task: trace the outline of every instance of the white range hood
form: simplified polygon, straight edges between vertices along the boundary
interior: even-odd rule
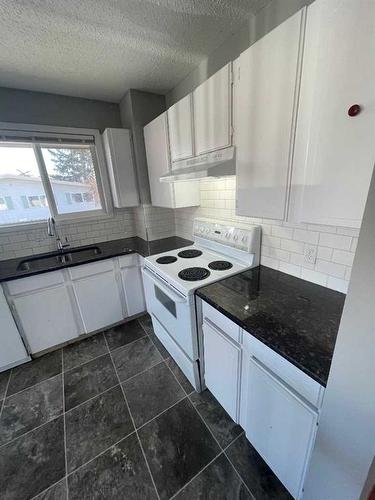
[[[160,177],[160,182],[192,181],[210,177],[220,177],[232,175],[235,175],[236,171],[235,160],[235,147],[233,146],[224,149],[205,154],[192,158],[173,162],[172,170]]]

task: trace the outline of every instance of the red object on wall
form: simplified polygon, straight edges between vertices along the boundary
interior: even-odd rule
[[[355,104],[351,106],[350,107],[348,110],[348,115],[351,117],[357,116],[360,112],[361,110],[361,106],[359,104]]]

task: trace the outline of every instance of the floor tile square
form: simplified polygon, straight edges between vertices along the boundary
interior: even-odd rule
[[[149,314],[145,314],[145,315],[137,319],[145,331],[148,335],[154,333],[151,316]]]
[[[6,389],[7,387],[10,374],[10,370],[6,370],[8,371],[2,372],[0,374],[0,400],[2,400],[5,396]]]
[[[160,498],[165,500],[178,491],[218,454],[220,450],[217,444],[188,399],[185,399],[147,424],[138,431]]]
[[[122,384],[126,395],[126,396],[136,427],[139,427],[178,401],[185,396],[185,394],[168,368],[164,363],[161,363]]]
[[[46,380],[32,387],[7,398],[6,398],[0,420],[0,443],[1,445],[59,416],[63,411],[62,374]]]
[[[116,367],[117,372],[121,381],[124,381],[133,376],[138,374],[147,369],[162,361],[162,359],[157,349],[148,337],[144,337],[144,338],[118,349],[112,353],[112,358]]]
[[[156,347],[163,359],[166,359],[170,357],[170,354],[158,338],[155,334],[156,333],[151,333],[150,332],[149,337],[152,341]]]
[[[66,485],[66,480],[64,479],[53,486],[49,488],[34,498],[33,500],[67,500]]]
[[[3,499],[12,500],[29,499],[41,492],[64,477],[65,473],[64,442],[64,429],[63,418],[62,416],[24,435],[12,442],[0,448],[0,490]]]
[[[156,500],[157,496],[136,435],[132,434],[128,437],[72,474],[68,478],[69,500],[90,500],[94,499],[117,500],[121,499],[132,500]]]
[[[111,351],[141,338],[145,336],[146,334],[142,327],[137,320],[131,320],[133,321],[126,322],[109,329],[104,332],[108,345],[108,346]]]
[[[59,349],[12,369],[7,394],[9,396],[49,378],[56,376],[62,371],[62,351]]]
[[[232,466],[227,459],[223,453],[175,496],[176,500],[254,500],[248,491],[246,487]]]
[[[291,496],[279,480],[246,438],[244,434],[236,440],[227,450],[226,452],[230,460],[241,476],[248,488],[256,499],[269,500],[292,500]]]
[[[64,371],[66,371],[91,360],[108,352],[108,349],[103,334],[100,333],[67,346],[63,348],[63,359]]]
[[[173,358],[170,357],[165,360],[167,364],[183,388],[186,393],[189,394],[194,391],[194,388],[181,370],[173,359]]]
[[[207,389],[201,393],[194,393],[190,395],[190,400],[204,420],[219,443],[221,447],[225,448],[227,446],[237,437],[243,432],[242,428],[232,420],[232,419],[211,393]]]
[[[68,473],[90,460],[109,447],[131,433],[134,429],[128,409],[120,386],[117,386],[66,413],[66,439],[67,453]]]
[[[97,358],[85,364],[79,366],[69,371],[64,373],[65,410],[71,409],[81,403],[95,396],[117,384],[118,380],[109,354]]]

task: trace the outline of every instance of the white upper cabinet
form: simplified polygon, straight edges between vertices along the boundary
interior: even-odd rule
[[[374,140],[375,120],[375,39],[374,34],[375,2],[367,0],[317,0],[308,7],[300,98],[293,171],[293,184],[289,218],[295,221],[356,227],[360,226],[375,158]],[[348,111],[355,103],[361,107],[360,113],[355,116],[349,116]]]
[[[300,11],[248,48],[234,63],[234,119],[237,178],[237,214],[242,215],[284,220],[287,204],[292,146],[293,142],[300,53],[300,33],[305,11]]]
[[[232,100],[231,83],[231,63],[229,63],[194,90],[193,95],[195,156],[205,153],[230,146],[232,142],[231,105]]]
[[[160,182],[160,176],[165,175],[171,168],[169,152],[168,137],[167,113],[165,112],[144,127],[144,135],[149,178],[152,205],[161,207],[174,208],[196,206],[200,204],[199,183],[194,182],[170,183]]]
[[[126,129],[109,128],[104,131],[103,135],[103,139],[110,182],[114,206],[118,208],[130,207],[139,205],[139,197],[135,169],[130,131]]]
[[[168,112],[169,133],[171,158],[172,162],[192,157],[194,153],[192,113],[192,107],[191,94],[189,94],[168,109],[167,114]]]

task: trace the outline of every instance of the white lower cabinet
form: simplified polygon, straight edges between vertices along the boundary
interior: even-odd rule
[[[13,298],[14,305],[31,353],[36,353],[70,340],[78,336],[81,332],[76,321],[70,297],[66,286],[64,284],[45,289],[36,290]]]
[[[85,333],[90,333],[110,326],[130,316],[141,313],[146,310],[139,257],[137,253],[73,267],[59,271],[55,271],[15,280],[3,285],[8,299],[14,310],[18,326],[24,336],[31,353],[37,353],[71,340]]]
[[[242,375],[241,413],[240,422],[245,431],[247,438],[281,481],[294,498],[299,498],[303,484],[304,475],[314,440],[315,436],[318,417],[318,413],[294,391],[255,358],[244,353]]]
[[[320,407],[322,402],[324,391],[323,387],[281,356],[248,333],[244,331],[228,318],[206,303],[202,301],[202,339],[204,359],[204,383],[232,418],[244,428],[247,438],[295,499],[302,498],[304,478],[314,443]]]
[[[241,349],[223,333],[205,321],[203,327],[204,355],[204,376],[205,384],[212,393],[232,418],[236,421],[238,420],[238,393],[240,377],[240,369]]]
[[[88,333],[105,327],[122,320],[124,316],[119,290],[114,271],[110,271],[102,274],[87,277],[73,282],[73,287],[79,309],[84,325],[85,332]]]
[[[146,310],[146,307],[144,294],[142,278],[140,267],[126,267],[121,269],[121,277],[125,295],[125,302],[128,316],[136,315]]]

